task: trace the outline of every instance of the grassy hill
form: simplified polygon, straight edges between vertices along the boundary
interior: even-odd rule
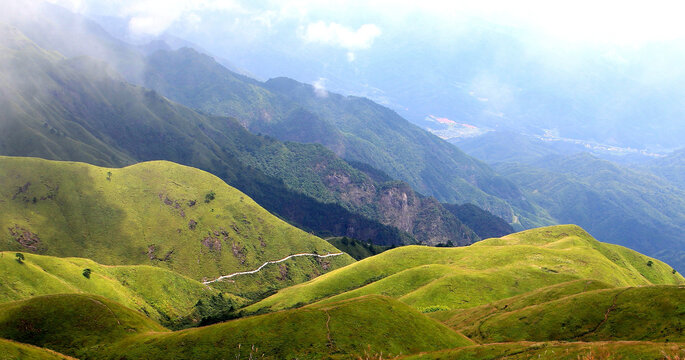
[[[467,336],[481,343],[508,342],[525,340],[530,341],[586,341],[631,340],[685,343],[685,286],[663,286],[634,287],[590,291],[518,309],[500,311],[461,329]]]
[[[291,358],[349,358],[353,356],[378,355],[389,356],[444,349],[473,344],[470,340],[399,302],[385,297],[373,296],[322,306],[316,306],[236,320],[200,328],[169,332],[134,312],[100,297],[76,295],[41,296],[30,300],[0,305],[0,336],[94,359],[147,358],[183,358],[206,359],[248,357],[276,359]]]
[[[298,229],[271,215],[248,197],[211,174],[192,168],[162,161],[143,163],[120,169],[103,168],[81,163],[59,162],[29,158],[0,157],[0,201],[3,205],[0,209],[0,250],[23,251],[62,257],[85,257],[106,265],[152,265],[172,270],[196,280],[211,279],[234,272],[255,269],[265,262],[298,253],[334,253],[339,251],[322,239]],[[271,278],[265,291],[290,285],[352,262],[350,256],[329,257],[325,263],[303,258],[294,260],[288,270],[287,279]]]
[[[56,352],[31,345],[24,344],[4,339],[0,339],[0,357],[4,360],[74,360],[74,358],[60,354]]]
[[[470,308],[431,313],[428,315],[444,323],[453,328],[462,328],[470,325],[502,311],[512,311],[546,302],[581,293],[601,289],[609,289],[614,287],[605,283],[594,280],[575,280],[567,282],[553,285],[537,289],[526,293],[487,304]]]
[[[682,284],[685,280],[681,275],[674,273],[670,266],[623,247],[598,242],[582,229],[571,224],[523,231],[500,238],[488,239],[463,248],[434,248],[410,246],[390,250],[307,282],[283,290],[257,303],[245,308],[244,312],[272,311],[324,300],[331,301],[368,294],[380,294],[393,297],[424,311],[429,311],[468,308],[489,303],[551,285],[580,279],[597,280],[612,286],[629,286],[659,284]]]
[[[408,356],[401,359],[449,360],[447,359],[480,360],[509,359],[514,360],[532,359],[555,360],[584,360],[607,359],[638,360],[673,360],[682,359],[685,353],[683,344],[672,344],[634,341],[626,341],[624,342],[523,342],[479,345],[443,351]]]
[[[88,259],[78,258],[61,258],[24,253],[22,262],[18,261],[15,252],[0,252],[0,303],[19,300],[24,300],[37,296],[67,293],[92,294],[104,297],[145,314],[155,321],[175,327],[191,325],[213,315],[217,311],[229,311],[244,304],[247,300],[219,291],[177,273],[159,267],[143,265],[121,266],[105,266]],[[197,306],[198,300],[214,307]],[[83,274],[89,268],[88,276]]]
[[[34,345],[77,356],[82,356],[81,350],[106,343],[110,343],[137,334],[166,331],[163,327],[141,314],[108,299],[91,295],[64,294],[35,297],[27,300],[0,304],[0,337]]]

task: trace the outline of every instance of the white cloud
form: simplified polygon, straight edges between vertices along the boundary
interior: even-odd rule
[[[325,87],[325,84],[327,80],[326,78],[320,78],[314,82],[313,83],[314,91],[316,96],[321,98],[325,98],[328,97],[328,92]]]
[[[356,31],[337,23],[331,22],[327,24],[323,21],[318,21],[308,25],[303,38],[308,42],[320,43],[337,46],[352,51],[367,49],[372,46],[374,39],[381,34],[380,28],[373,24],[367,24],[360,26]]]
[[[129,23],[129,28],[133,33],[140,34],[158,35],[166,30],[173,24],[178,21],[186,20],[192,25],[197,26],[202,20],[200,13],[209,11],[210,12],[218,11],[223,12],[239,12],[243,9],[240,4],[233,0],[206,0],[196,1],[174,0],[142,0],[128,3],[120,9],[120,14],[130,18]]]
[[[355,61],[356,57],[355,53],[351,51],[350,51],[348,52],[347,53],[347,58],[348,62],[352,62]]]

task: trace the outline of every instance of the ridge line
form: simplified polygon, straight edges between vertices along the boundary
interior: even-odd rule
[[[311,256],[321,258],[325,258],[335,256],[343,255],[345,252],[341,252],[337,253],[329,253],[322,255],[317,254],[313,253],[303,253],[293,254],[285,257],[279,260],[268,261],[263,264],[255,270],[245,271],[233,273],[226,275],[221,276],[213,280],[203,281],[202,284],[206,285],[226,279],[231,278],[238,275],[243,275],[256,273],[269,264],[273,264],[282,262],[294,257],[307,256]]]

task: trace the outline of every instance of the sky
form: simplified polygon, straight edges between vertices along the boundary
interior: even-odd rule
[[[573,1],[497,0],[466,1],[416,0],[251,0],[47,0],[90,17],[109,16],[124,20],[131,40],[138,38],[141,42],[166,32],[199,45],[213,55],[225,59],[237,69],[262,80],[277,76],[288,76],[313,85],[318,96],[326,97],[329,91],[368,97],[397,111],[411,121],[420,122],[429,115],[487,126],[506,120],[513,124],[538,116],[536,127],[549,130],[552,126],[547,119],[575,111],[571,129],[593,121],[606,123],[603,141],[610,138],[617,124],[635,124],[657,118],[669,124],[641,146],[655,146],[665,134],[674,134],[669,146],[682,146],[677,139],[685,131],[677,115],[683,110],[678,95],[663,97],[660,93],[680,94],[685,75],[685,5],[683,1],[577,0]],[[554,88],[556,98],[545,103],[534,102]],[[644,128],[635,125],[631,143],[638,143]],[[546,105],[547,112],[529,113]],[[594,128],[587,128],[586,133],[603,133]],[[579,93],[587,94],[586,98],[576,98]],[[649,91],[651,99],[642,100]]]
[[[298,34],[303,41],[328,43],[349,51],[358,51],[372,46],[375,39],[382,35],[384,30],[391,31],[413,16],[421,16],[435,20],[435,29],[444,28],[445,23],[456,23],[474,19],[503,26],[540,32],[564,41],[594,43],[608,43],[631,46],[638,46],[648,42],[668,41],[685,37],[683,22],[684,6],[681,1],[603,1],[599,0],[547,1],[519,0],[444,1],[428,0],[419,1],[403,0],[357,1],[303,0],[269,1],[212,0],[183,1],[179,0],[49,0],[74,11],[88,14],[111,15],[129,18],[130,29],[135,33],[157,35],[170,28],[201,31],[205,22],[215,28],[217,24],[210,19],[221,17],[226,29],[235,29],[236,24],[242,25],[245,30],[260,30],[266,33],[282,24],[289,24],[292,32]]]

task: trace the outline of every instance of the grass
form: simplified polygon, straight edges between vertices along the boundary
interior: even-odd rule
[[[137,312],[105,298],[92,295],[68,294],[35,297],[27,300],[0,304],[0,337],[34,345],[76,356],[81,357],[83,349],[109,343],[138,334],[167,330],[163,327]]]
[[[625,248],[598,242],[582,229],[572,225],[562,225],[525,231],[500,238],[484,240],[468,247],[454,248],[436,248],[410,246],[393,249],[301,284],[285,289],[244,309],[246,313],[284,309],[327,299],[335,300],[367,294],[383,294],[397,298],[417,308],[443,306],[453,309],[474,307],[555,284],[582,279],[599,281],[611,286],[619,287],[658,284],[680,284],[685,282],[680,274],[673,274],[668,265]],[[653,261],[653,266],[647,266],[647,261]]]
[[[273,216],[245,195],[211,174],[192,168],[165,161],[146,162],[120,169],[97,167],[81,163],[49,161],[31,158],[0,157],[0,204],[0,249],[10,251],[29,251],[41,254],[64,257],[71,256],[88,258],[106,265],[151,265],[175,271],[196,280],[210,279],[232,272],[254,269],[266,261],[277,259],[299,252],[326,253],[339,251],[324,240],[300,230]],[[354,260],[344,255],[324,266],[318,263],[298,262],[299,271],[313,276],[350,263]],[[279,288],[292,284],[270,279],[271,288]],[[214,193],[214,200],[204,201],[207,193]]]
[[[456,329],[462,328],[483,320],[488,317],[506,311],[512,311],[562,298],[584,292],[601,289],[608,289],[613,287],[600,281],[590,280],[574,280],[569,282],[557,284],[550,286],[538,289],[516,296],[508,298],[484,305],[479,306],[466,309],[459,309],[432,314],[432,317],[445,323],[449,326]]]
[[[573,343],[545,342],[522,342],[480,345],[430,353],[418,354],[400,358],[415,360],[421,359],[428,360],[442,360],[453,359],[468,360],[521,359],[572,360],[619,360],[679,360],[685,356],[685,344],[672,344],[632,341],[623,342],[577,342]]]
[[[100,297],[77,295],[55,295],[35,298],[0,306],[0,336],[93,359],[150,358],[181,359],[204,359],[254,357],[275,359],[292,358],[308,359],[317,358],[346,358],[369,355],[393,356],[423,351],[431,351],[471,345],[470,340],[398,301],[386,297],[368,296],[327,305],[315,305],[293,310],[245,318],[200,328],[169,332],[137,313]]]
[[[5,360],[74,360],[74,358],[60,354],[51,350],[41,348],[31,345],[24,344],[4,339],[0,339],[0,359]]]
[[[199,282],[174,272],[157,267],[141,265],[125,266],[105,266],[87,259],[77,258],[61,258],[24,253],[25,259],[22,264],[18,263],[13,252],[0,252],[0,303],[27,299],[37,296],[63,293],[94,294],[104,297],[145,314],[156,321],[169,325],[185,317],[190,321],[199,321],[198,314],[193,314],[197,302],[219,296],[220,291],[204,285]],[[248,301],[228,294],[221,294],[231,300],[236,307]],[[90,278],[83,277],[83,272],[86,268],[91,270]]]
[[[580,340],[584,341],[633,340],[667,342],[685,342],[685,287],[675,286],[649,286],[632,288],[605,289],[586,292],[512,311],[504,311],[460,329],[470,338],[483,343],[519,341],[551,341],[555,340],[566,341]]]

